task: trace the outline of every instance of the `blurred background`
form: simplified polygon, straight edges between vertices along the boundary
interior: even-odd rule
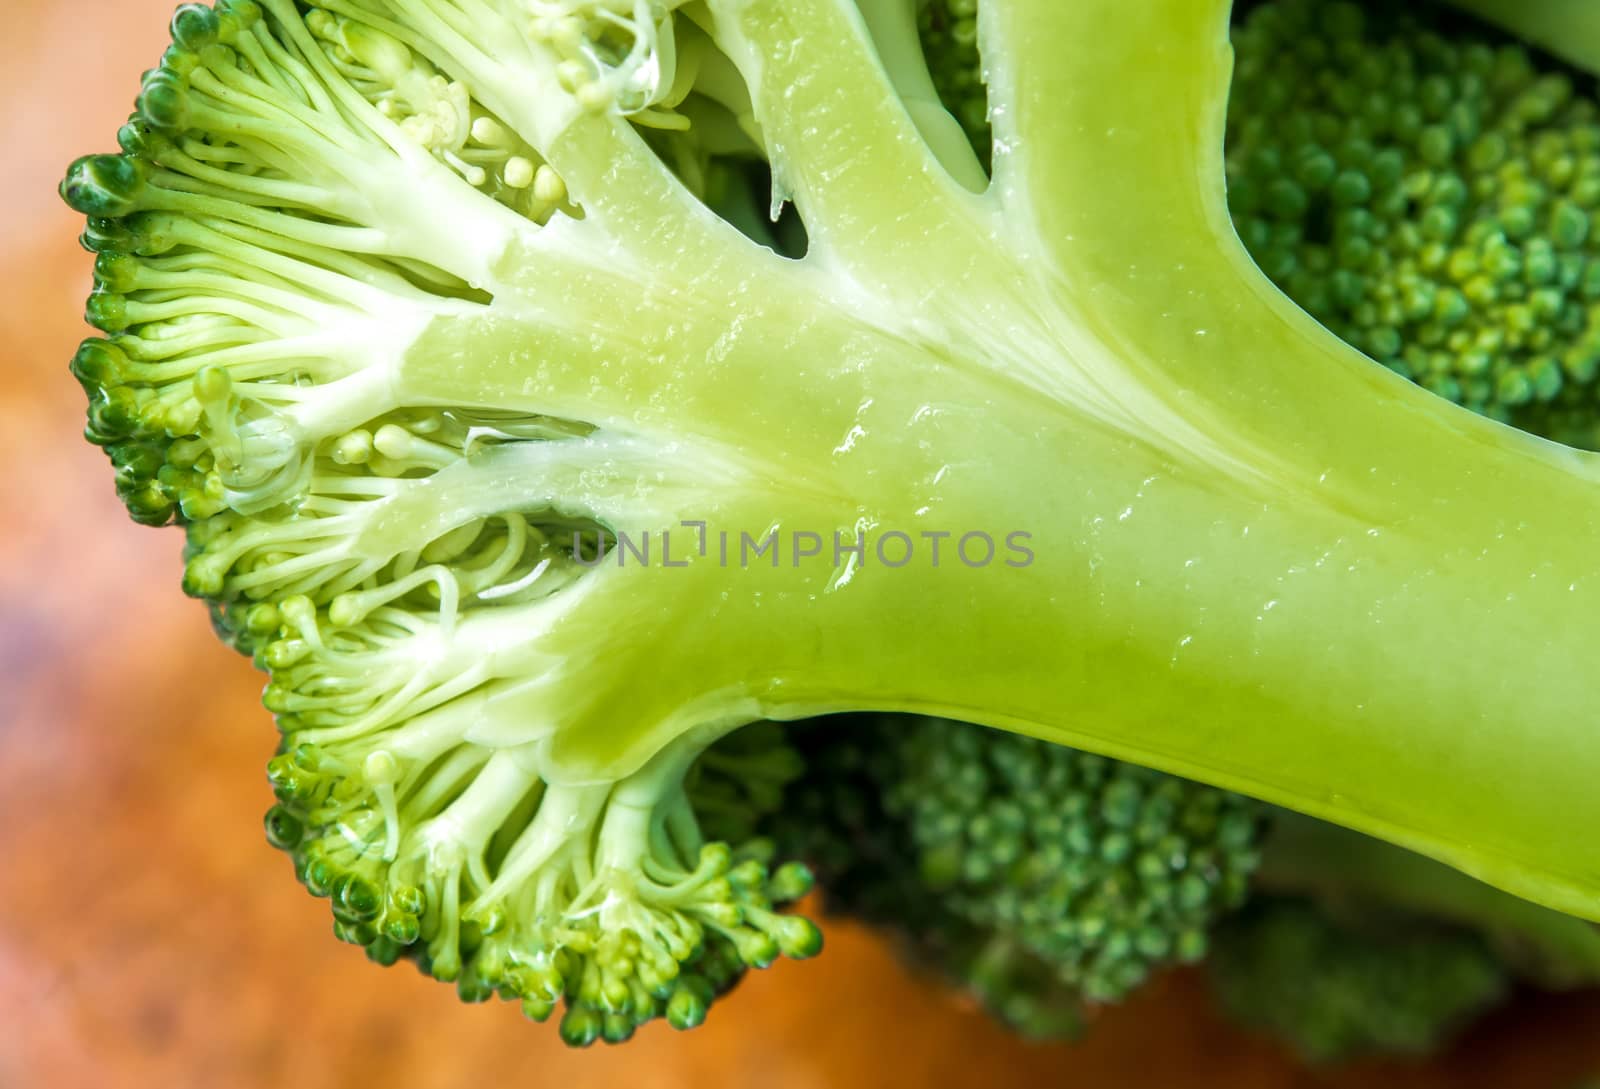
[[[80,222],[53,193],[62,167],[79,152],[111,150],[142,71],[160,55],[172,0],[8,0],[0,143],[6,150],[0,281],[0,507],[10,515],[0,539],[0,1066],[0,1089],[322,1087],[436,1089],[511,1083],[666,1089],[1065,1086],[1075,1089],[1365,1087],[1566,1089],[1600,1067],[1600,1001],[1528,998],[1481,1026],[1439,1062],[1311,1072],[1218,1021],[1198,980],[1179,974],[1101,1019],[1083,1045],[1040,1047],[1017,1041],[901,964],[868,932],[834,923],[822,958],[758,973],[698,1031],[680,1036],[657,1022],[624,1048],[574,1054],[508,1004],[473,1008],[406,967],[382,971],[329,935],[327,907],[304,894],[259,827],[270,798],[262,769],[275,740],[251,667],[212,639],[202,608],[178,594],[180,536],[139,529],[123,516],[101,455],[80,441],[82,397],[67,373],[91,266],[74,241]]]

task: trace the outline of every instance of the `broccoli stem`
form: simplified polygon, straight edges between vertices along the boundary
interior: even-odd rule
[[[1475,417],[1386,372],[1318,327],[1260,277],[1230,229],[1221,187],[1227,3],[1020,2],[987,7],[985,34],[1006,44],[992,68],[1001,99],[993,198],[1011,214],[1004,222],[953,183],[916,169],[911,122],[868,106],[845,118],[854,83],[790,81],[779,46],[829,31],[838,62],[855,79],[859,31],[818,2],[814,27],[755,3],[718,17],[717,35],[752,83],[758,118],[803,215],[834,230],[813,231],[815,265],[778,271],[781,303],[753,301],[731,282],[704,324],[727,332],[716,364],[737,372],[741,329],[791,305],[804,314],[766,383],[743,383],[742,450],[752,482],[676,512],[738,533],[835,532],[1030,532],[1036,560],[1025,568],[942,566],[753,565],[732,592],[712,553],[683,570],[606,570],[589,600],[608,626],[626,616],[635,648],[613,650],[605,666],[629,685],[585,683],[585,727],[559,731],[550,751],[579,774],[634,767],[692,722],[727,716],[794,718],[842,709],[914,710],[1004,727],[1233,789],[1383,837],[1575,915],[1600,916],[1600,849],[1572,833],[1593,811],[1600,750],[1591,738],[1589,660],[1600,597],[1592,571],[1600,525],[1597,461]],[[898,323],[891,300],[917,294],[930,328]],[[850,161],[851,139],[894,149],[869,165]],[[656,245],[721,245],[709,232],[681,231]],[[567,160],[616,145],[572,140]],[[1064,56],[1036,42],[1095,41]],[[594,656],[598,643],[565,646],[569,661]],[[862,64],[863,95],[887,77]]]

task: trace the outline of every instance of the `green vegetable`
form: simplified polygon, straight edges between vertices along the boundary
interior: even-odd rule
[[[1553,991],[1600,985],[1600,928],[1495,890],[1451,868],[1377,840],[1183,780],[1002,733],[939,720],[915,722],[889,718],[871,722],[826,719],[790,731],[806,773],[790,782],[782,804],[769,807],[766,829],[784,851],[813,863],[830,912],[863,920],[897,939],[910,963],[942,975],[1024,1036],[1075,1037],[1098,1007],[1121,1000],[1151,972],[1204,957],[1225,1009],[1242,1022],[1277,1035],[1309,1061],[1325,1064],[1369,1053],[1423,1054],[1436,1049],[1474,1016],[1505,999],[1513,980]],[[1125,838],[1115,823],[1081,817],[1129,781],[1144,788],[1135,828],[1165,823],[1169,881],[1105,860]],[[1185,811],[1218,814],[1217,822],[1163,821],[1167,799],[1182,797]],[[1185,883],[1204,891],[1182,915],[1174,892]],[[1164,944],[1140,949],[1144,934],[1165,938]]]
[[[687,1028],[744,969],[819,950],[816,927],[775,909],[806,891],[810,875],[748,837],[795,766],[778,745],[705,755],[739,726],[845,710],[923,712],[980,723],[1243,793],[1386,837],[1556,909],[1600,918],[1600,849],[1571,831],[1597,808],[1587,663],[1599,616],[1600,471],[1593,459],[1474,416],[1372,364],[1273,290],[1228,229],[1221,149],[1229,63],[1225,0],[1002,0],[978,13],[995,135],[992,184],[936,92],[910,3],[827,0],[493,3],[488,0],[225,0],[182,7],[115,154],[80,158],[61,186],[98,258],[87,317],[104,332],[73,360],[123,499],[136,520],[186,528],[186,591],[209,602],[220,631],[272,674],[265,698],[282,732],[267,832],[335,911],[337,933],[382,962],[408,956],[470,998],[512,996],[574,1044],[623,1039],[654,1017]],[[1037,839],[1057,816],[1037,805],[1007,845],[919,831],[930,854],[957,843],[960,911],[1078,966],[1072,985],[1120,993],[1232,898],[1250,845],[1194,813],[1249,807],[1132,770],[1092,783],[1093,761],[1021,745],[1064,808],[1095,798],[1099,888],[1127,862],[1106,845],[1180,826],[1219,851],[1216,878],[1197,890],[1132,856],[1139,903],[1174,889],[1159,923],[1115,900],[1091,899],[1132,951],[1054,939],[1027,917],[1062,901],[1047,882],[1007,899],[968,863]],[[705,204],[736,156],[760,158],[805,227],[802,260],[755,243]],[[1016,957],[986,945],[978,962],[1007,976]],[[969,34],[961,20],[943,25],[955,57]]]
[[[1263,809],[1249,799],[1163,774],[1018,736],[939,719],[909,720],[887,717],[872,721],[828,719],[790,731],[806,769],[767,818],[767,830],[783,850],[815,865],[830,911],[856,916],[899,937],[912,961],[934,969],[977,996],[1013,1028],[1035,1038],[1074,1035],[1089,1009],[1123,999],[1162,966],[1198,961],[1207,954],[1210,928],[1243,899],[1258,861]]]
[[[1261,267],[1293,298],[1343,339],[1440,395],[1549,438],[1586,447],[1600,445],[1596,379],[1600,364],[1600,237],[1589,226],[1600,205],[1600,107],[1566,73],[1541,67],[1523,48],[1495,45],[1480,32],[1441,33],[1426,21],[1427,11],[1282,0],[1254,9],[1234,35],[1238,55],[1228,135],[1229,203],[1241,236]]]
[[[937,719],[915,724],[895,722],[884,730],[897,750],[893,772],[881,785],[888,815],[905,824],[915,851],[922,885],[978,930],[1005,934],[1020,951],[1053,965],[1057,980],[1091,1002],[1117,1001],[1144,981],[1154,965],[1199,961],[1206,952],[1206,933],[1215,918],[1241,902],[1256,862],[1257,807],[1247,799],[1160,773],[1028,739]]]
[[[1347,923],[1312,902],[1261,896],[1220,930],[1210,968],[1222,1005],[1234,1018],[1281,1038],[1309,1063],[1329,1063],[1372,1052],[1416,1056],[1431,1054],[1472,1017],[1493,1006],[1505,996],[1509,982],[1502,967],[1475,934],[1400,917]]]
[[[1362,268],[1365,296],[1393,299],[1419,282],[1415,258],[1399,246],[1432,219],[1432,201],[1407,197],[1427,183],[1490,196],[1521,161],[1560,162],[1557,150],[1596,145],[1596,109],[1586,90],[1573,97],[1568,75],[1433,7],[1385,8],[1279,0],[1254,7],[1233,38],[1238,57],[1229,124],[1230,199],[1242,236],[1290,294],[1357,343],[1362,330],[1330,305],[1329,281],[1350,286],[1319,231],[1349,220],[1392,247],[1369,251]],[[1223,925],[1211,967],[1229,1007],[1244,1021],[1272,1029],[1303,1053],[1323,1062],[1362,1053],[1431,1051],[1476,1012],[1503,998],[1509,977],[1558,990],[1600,981],[1600,937],[1586,924],[1514,899],[1402,850],[1279,813],[1272,818],[1257,892],[1243,916]],[[887,723],[874,729],[821,727],[797,737],[809,768],[775,818],[779,840],[817,865],[830,909],[864,919],[899,937],[912,958],[978,995],[999,1016],[1030,1035],[1072,1035],[1093,1001],[1071,956],[1055,957],[1047,944],[1021,942],[1002,917],[1019,892],[1003,885],[972,901],[917,863],[929,827],[959,833],[969,820],[1039,806],[1036,792],[983,772],[1029,742],[992,732]],[[1386,106],[1425,71],[1433,100],[1454,102],[1455,118],[1503,129],[1509,152],[1492,165],[1461,152],[1448,177],[1415,154],[1415,132],[1395,123]],[[941,93],[982,150],[989,139],[971,22],[973,4],[925,5],[922,28]],[[1324,188],[1307,195],[1282,169],[1285,162],[1318,158],[1320,140],[1336,152],[1350,149],[1399,174],[1385,179],[1358,209],[1333,207]],[[1504,400],[1491,386],[1470,407],[1573,441],[1589,443],[1597,414],[1591,375],[1583,374],[1549,404]],[[1068,885],[1096,849],[1082,852],[1056,842],[1048,865],[1032,859],[1029,885]],[[1576,299],[1556,329],[1540,327],[1544,350],[1570,353],[1589,339],[1588,306]],[[1509,326],[1503,301],[1485,295],[1471,300],[1459,321],[1485,337]],[[1500,250],[1518,263],[1551,247],[1555,216],[1535,215],[1538,231]],[[1051,924],[1061,929],[1100,917],[1082,902],[1059,904]],[[1466,221],[1481,232],[1500,215],[1496,202],[1475,198]],[[1268,215],[1254,194],[1287,184],[1297,199]],[[1530,96],[1555,92],[1562,107],[1552,116],[1530,117]],[[1567,180],[1574,193],[1600,158],[1563,150],[1579,166]],[[1587,270],[1593,251],[1584,245],[1562,256],[1562,266]],[[1470,69],[1492,56],[1500,80],[1486,88]],[[1051,795],[1054,814],[1082,808],[1086,797]],[[1354,50],[1385,61],[1380,72],[1347,64]],[[900,807],[861,800],[910,798],[917,822]],[[1441,346],[1452,367],[1471,343]],[[1327,956],[1327,972],[1307,972],[1303,960]],[[1115,950],[1121,936],[1114,927],[1095,950]],[[1050,758],[1069,767],[1078,754],[1056,748]],[[1428,384],[1461,400],[1462,389]]]

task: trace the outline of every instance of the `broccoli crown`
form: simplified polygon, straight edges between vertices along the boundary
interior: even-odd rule
[[[1242,900],[1259,855],[1260,805],[1240,795],[1052,744],[948,720],[892,717],[870,723],[820,724],[795,731],[808,768],[772,821],[773,834],[788,852],[807,859],[818,873],[831,908],[889,928],[905,939],[912,956],[977,995],[996,1015],[1030,1036],[1055,1036],[1073,1033],[1087,1008],[1120,1000],[1162,966],[1202,959],[1213,923]]]
[[[1227,137],[1228,198],[1240,236],[1268,276],[1342,339],[1443,397],[1525,429],[1589,449],[1600,445],[1596,378],[1600,371],[1600,233],[1591,228],[1600,202],[1600,114],[1589,84],[1529,51],[1428,7],[1276,0],[1255,7],[1233,33],[1237,59]]]
[[[1116,1001],[1141,984],[1156,966],[1201,960],[1212,921],[1241,902],[1257,860],[1258,804],[1242,796],[1041,741],[942,719],[923,719],[894,740],[895,774],[884,783],[886,811],[906,824],[924,883],[977,928],[1008,936],[1019,948],[1049,964],[1061,982],[1092,1002]]]
[[[1464,1024],[1502,999],[1510,985],[1505,969],[1477,934],[1407,917],[1345,922],[1319,903],[1262,895],[1218,929],[1207,968],[1225,1010],[1242,1023],[1272,1033],[1310,1062],[1329,1063],[1367,1054],[1424,1055],[1435,1051]]]
[[[767,735],[698,760],[703,740],[662,755],[624,786],[552,783],[534,749],[474,735],[498,700],[517,708],[517,691],[485,685],[487,659],[578,576],[578,548],[600,544],[598,531],[558,544],[563,520],[531,496],[504,493],[561,440],[593,429],[557,417],[482,402],[399,404],[394,364],[429,321],[481,321],[486,300],[484,250],[544,224],[566,199],[560,176],[486,107],[410,45],[418,32],[354,5],[223,0],[215,9],[186,3],[172,19],[173,45],[146,79],[116,155],[89,156],[72,165],[61,191],[90,221],[83,241],[98,254],[87,317],[107,335],[84,343],[72,365],[90,398],[88,437],[109,451],[122,497],[136,521],[184,524],[188,541],[185,589],[209,602],[220,633],[273,674],[264,698],[284,736],[267,772],[277,799],[265,827],[311,893],[332,900],[336,933],[385,964],[406,956],[471,1000],[501,993],[541,1021],[565,1001],[561,1033],[572,1044],[622,1040],[653,1017],[689,1028],[747,967],[817,951],[816,927],[774,909],[805,894],[810,876],[743,834],[791,768]],[[432,192],[452,211],[433,226],[402,206]],[[696,819],[702,803],[734,839],[707,838]],[[426,495],[447,488],[460,504],[446,513]]]
[[[891,812],[885,803],[899,773],[897,738],[914,728],[908,721],[877,718],[849,721],[833,717],[791,727],[791,737],[805,770],[787,789],[782,807],[769,817],[764,827],[786,856],[805,859],[816,874],[827,913],[847,916],[875,927],[893,942],[908,964],[977,999],[986,1010],[1024,1038],[1055,1039],[1077,1037],[1084,1025],[1084,996],[1063,981],[1051,963],[960,910],[943,889],[930,888],[922,871],[919,852],[903,812]]]

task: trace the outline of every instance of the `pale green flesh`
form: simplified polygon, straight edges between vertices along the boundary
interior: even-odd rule
[[[550,755],[574,777],[607,778],[634,766],[693,720],[758,713],[785,718],[844,708],[916,709],[1003,726],[1234,788],[1391,839],[1566,911],[1600,918],[1600,851],[1584,836],[1600,771],[1585,658],[1600,596],[1591,568],[1600,528],[1594,462],[1473,418],[1390,376],[1316,327],[1256,274],[1228,229],[1219,183],[1225,4],[1170,2],[1138,15],[1111,1],[1058,7],[1041,1],[997,6],[1042,41],[1096,41],[1095,50],[1029,50],[1016,61],[1012,143],[991,193],[976,199],[887,155],[794,186],[803,211],[820,223],[813,263],[844,278],[778,266],[701,289],[706,325],[743,330],[725,356],[726,383],[694,383],[707,355],[695,335],[654,346],[687,396],[672,401],[681,434],[700,432],[752,466],[752,486],[663,510],[657,529],[700,517],[733,534],[779,527],[833,535],[865,519],[883,530],[1030,531],[1038,560],[1025,570],[867,566],[841,587],[829,562],[740,571],[613,568],[598,574],[582,618],[557,632],[588,713],[556,735]],[[817,139],[796,161],[825,167],[832,143],[874,138],[892,120],[850,113],[854,94],[800,81],[761,117],[771,141]],[[872,247],[830,227],[857,214],[875,216]],[[899,294],[917,294],[916,328],[869,326],[906,315]],[[791,309],[806,315],[775,349],[771,322]],[[881,203],[895,193],[906,203],[896,218]],[[670,239],[679,255],[705,240]]]
[[[941,166],[893,95],[849,0],[710,0],[712,34],[744,72],[777,173],[807,222],[812,252],[794,263],[751,244],[688,196],[620,118],[537,108],[547,73],[533,73],[523,94],[510,64],[475,83],[563,175],[586,216],[491,245],[510,215],[465,186],[430,188],[429,217],[474,225],[439,262],[494,301],[439,309],[398,354],[381,407],[457,406],[577,419],[595,431],[530,455],[525,482],[513,455],[473,457],[425,482],[401,481],[354,520],[357,546],[376,562],[497,511],[549,511],[655,539],[658,563],[595,569],[543,602],[465,611],[448,658],[492,686],[465,735],[486,745],[538,745],[538,772],[560,786],[624,780],[677,739],[750,721],[850,709],[921,711],[999,726],[1233,788],[1412,847],[1520,895],[1575,914],[1600,919],[1600,765],[1587,658],[1600,628],[1600,468],[1594,460],[1478,419],[1397,378],[1323,332],[1256,272],[1227,224],[1220,140],[1227,77],[1226,0],[1010,0],[985,6],[998,142],[993,186],[974,195]],[[886,569],[874,555],[846,579],[832,561],[832,537],[949,532],[943,564]],[[774,531],[818,534],[824,557],[738,569],[738,540]],[[987,531],[1002,554],[981,570],[954,559],[953,538]],[[1032,565],[1005,567],[1005,536],[1028,532]],[[685,519],[709,523],[711,555],[691,556]],[[665,530],[688,568],[659,564]],[[717,563],[717,533],[734,541],[729,569]]]

